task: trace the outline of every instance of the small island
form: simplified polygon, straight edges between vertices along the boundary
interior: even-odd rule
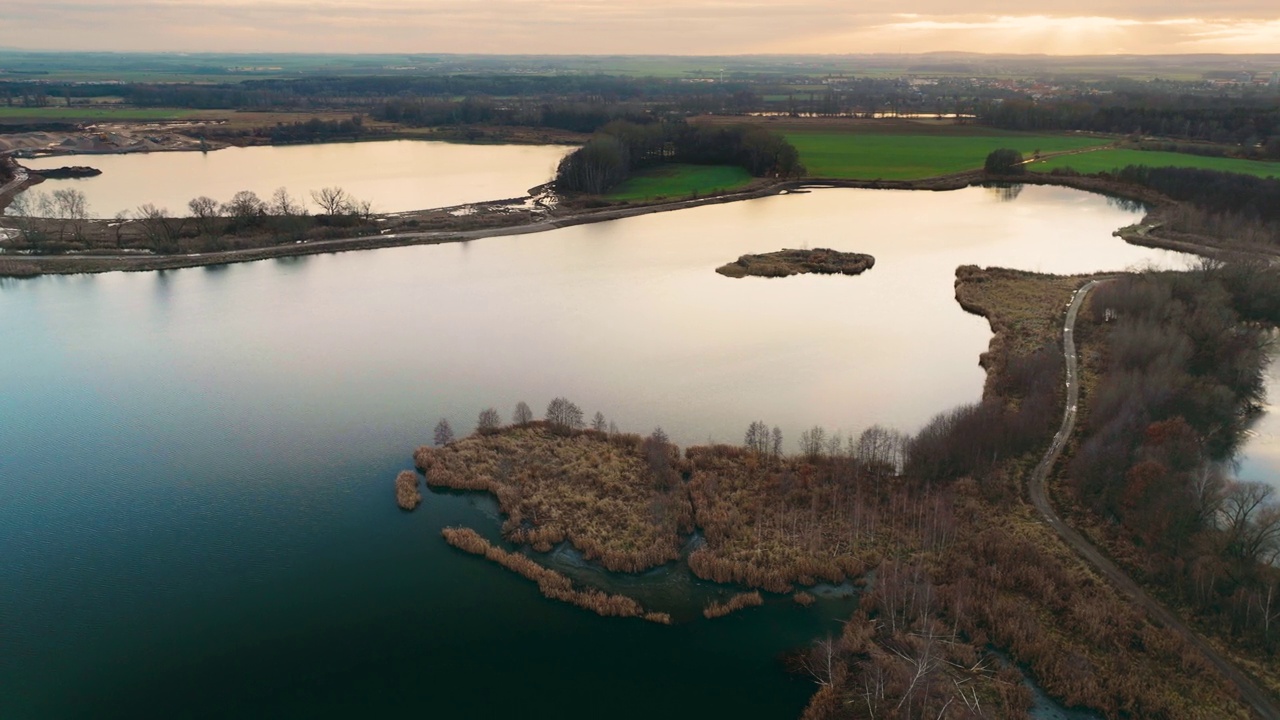
[[[34,173],[48,180],[59,179],[76,179],[100,176],[103,172],[99,169],[87,166],[66,166],[62,167],[34,171]]]
[[[749,254],[741,256],[735,261],[717,268],[716,272],[728,277],[739,278],[747,276],[782,277],[805,273],[859,275],[875,265],[875,258],[867,254],[842,252],[826,248],[817,248],[812,250],[786,249],[777,252],[754,255]]]

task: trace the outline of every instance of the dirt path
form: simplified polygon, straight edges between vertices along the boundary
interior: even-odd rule
[[[1066,314],[1063,331],[1063,340],[1067,394],[1063,421],[1048,450],[1032,474],[1029,486],[1030,500],[1051,528],[1079,555],[1086,560],[1114,586],[1129,596],[1149,613],[1156,623],[1175,630],[1194,646],[1237,688],[1242,700],[1252,708],[1257,716],[1266,720],[1280,720],[1280,705],[1199,635],[1150,595],[1078,532],[1064,523],[1053,509],[1046,490],[1047,477],[1059,458],[1074,428],[1079,398],[1077,355],[1073,332],[1079,310],[1088,292],[1108,278],[1101,278],[1088,282],[1074,296]]]

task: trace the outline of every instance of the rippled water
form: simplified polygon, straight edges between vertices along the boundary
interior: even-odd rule
[[[810,424],[855,431],[877,421],[913,431],[940,409],[979,398],[983,378],[976,359],[990,338],[985,321],[962,313],[953,300],[954,267],[968,262],[1068,273],[1154,262],[1179,267],[1183,256],[1126,245],[1109,234],[1134,216],[1100,197],[1063,189],[1029,187],[1011,202],[980,188],[948,193],[829,190],[567,228],[544,234],[156,273],[44,278],[0,283],[0,612],[0,717],[405,717],[429,712],[442,717],[795,717],[813,686],[783,673],[777,655],[837,627],[849,601],[834,598],[805,612],[783,597],[730,618],[669,626],[605,619],[540,598],[532,584],[443,544],[438,530],[455,522],[495,532],[491,503],[465,495],[432,493],[416,514],[397,511],[391,480],[442,415],[465,433],[479,409],[492,404],[507,414],[521,398],[538,408],[560,393],[637,431],[662,424],[679,443],[737,439],[754,418],[782,426],[790,444]],[[723,278],[712,270],[741,253],[823,245],[875,254],[876,268],[861,277]],[[660,582],[710,592],[687,576],[659,574]]]
[[[376,213],[397,212],[524,196],[528,189],[551,180],[559,159],[573,148],[563,146],[471,145],[409,140],[354,143],[233,148],[209,152],[164,152],[140,154],[47,157],[21,161],[24,166],[36,170],[86,164],[104,172],[93,178],[50,180],[32,188],[28,193],[47,193],[67,187],[85,192],[91,217],[109,218],[147,203],[180,215],[186,215],[188,200],[205,195],[225,204],[237,191],[252,190],[266,201],[277,188],[284,187],[295,199],[318,211],[309,193],[327,187],[341,187],[357,199],[370,200]]]

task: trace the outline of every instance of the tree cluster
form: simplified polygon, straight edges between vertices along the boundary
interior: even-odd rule
[[[1145,551],[1145,570],[1177,593],[1210,623],[1270,653],[1280,652],[1275,596],[1280,583],[1280,509],[1269,486],[1231,481],[1224,469],[1263,397],[1263,370],[1271,353],[1269,331],[1262,323],[1275,323],[1280,297],[1280,273],[1270,267],[1205,265],[1198,272],[1174,274],[1148,273],[1103,285],[1092,299],[1092,321],[1105,338],[1105,363],[1083,424],[1083,439],[1068,469],[1071,484],[1080,500],[1094,512],[1117,523],[1130,541]]]
[[[635,171],[666,162],[740,166],[756,177],[798,177],[804,173],[797,150],[784,138],[758,126],[702,126],[673,121],[642,124],[617,120],[605,126],[582,147],[564,158],[557,169],[555,187],[563,192],[603,193],[625,180]]]
[[[1024,159],[1022,153],[1015,149],[1003,148],[995,150],[988,154],[984,166],[984,171],[989,174],[996,175],[1009,175],[1025,173]]]
[[[1043,100],[1013,99],[989,105],[981,114],[982,122],[999,128],[1027,131],[1056,130],[1077,130],[1141,136],[1153,136],[1230,144],[1238,147],[1238,154],[1250,157],[1280,159],[1280,111],[1273,102],[1250,105],[1223,106],[1221,99],[1188,97],[1159,99],[1147,95],[1132,98],[1129,105],[1101,105],[1106,96],[1095,99]],[[1162,102],[1166,107],[1155,106],[1153,101]]]

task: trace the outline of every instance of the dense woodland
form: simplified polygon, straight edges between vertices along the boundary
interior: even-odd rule
[[[1263,265],[1207,265],[1196,273],[1143,274],[1102,285],[1091,300],[1093,327],[1085,327],[1092,347],[1098,348],[1099,379],[1087,405],[1082,442],[1068,470],[1069,486],[1086,508],[1107,521],[1135,548],[1138,568],[1216,628],[1274,658],[1280,648],[1280,501],[1269,486],[1232,481],[1225,465],[1263,398],[1263,368],[1271,350],[1271,329],[1280,319],[1280,272]]]
[[[1224,103],[1221,98],[1171,98],[1142,96],[1129,98],[1100,96],[1087,100],[1040,101],[1029,99],[1014,99],[990,105],[980,115],[984,123],[1000,128],[1031,131],[1052,130],[1075,130],[1202,141],[1239,146],[1241,154],[1253,157],[1280,158],[1280,110],[1274,97],[1261,99],[1249,104]]]
[[[1280,245],[1280,179],[1192,168],[1128,166],[1114,174],[1102,173],[1103,177],[1152,189],[1180,203],[1176,206],[1162,210],[1162,219],[1173,230],[1242,244]]]
[[[624,181],[635,171],[665,163],[684,163],[740,166],[756,177],[798,177],[805,172],[795,148],[782,137],[758,126],[700,126],[679,122],[655,122],[643,124],[616,120],[598,131],[584,146],[565,157],[558,167],[555,182],[556,189],[565,192],[603,193]]]

